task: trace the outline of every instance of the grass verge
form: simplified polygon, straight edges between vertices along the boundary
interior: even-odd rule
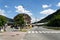
[[[23,32],[27,32],[27,29],[22,29],[19,31]]]
[[[60,30],[60,27],[51,27],[45,26],[44,28],[56,30]]]

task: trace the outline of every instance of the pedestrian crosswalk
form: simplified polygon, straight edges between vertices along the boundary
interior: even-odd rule
[[[60,33],[60,31],[29,31],[26,33]]]
[[[29,31],[26,33],[41,33],[43,32],[37,31]]]

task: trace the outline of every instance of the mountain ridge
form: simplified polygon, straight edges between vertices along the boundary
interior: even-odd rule
[[[36,23],[42,23],[47,22],[52,19],[56,16],[60,15],[60,9],[57,10],[57,11],[51,14],[39,21]]]

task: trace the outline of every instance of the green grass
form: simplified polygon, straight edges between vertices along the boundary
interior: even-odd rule
[[[56,30],[60,30],[60,27],[46,27],[48,26],[44,27],[44,28]]]
[[[27,29],[22,29],[19,31],[23,32],[27,32]]]

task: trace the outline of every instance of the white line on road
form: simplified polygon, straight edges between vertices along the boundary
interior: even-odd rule
[[[38,31],[35,31],[35,33],[38,33]]]
[[[60,33],[60,31],[29,31],[26,33]]]
[[[34,31],[31,32],[34,33]]]
[[[28,33],[31,33],[31,31],[28,31]]]

